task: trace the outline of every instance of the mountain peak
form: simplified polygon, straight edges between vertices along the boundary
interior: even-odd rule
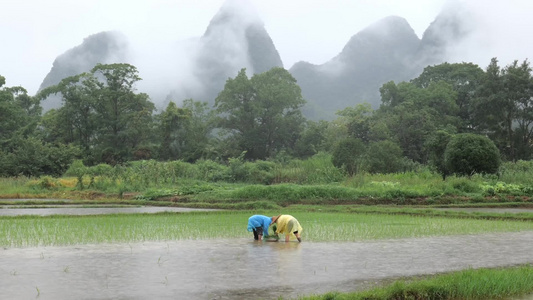
[[[365,57],[376,57],[375,53],[379,52],[384,56],[390,55],[399,56],[403,56],[413,52],[419,45],[420,40],[408,22],[403,18],[396,16],[389,16],[378,21],[372,24],[351,37],[351,38],[337,58],[343,60],[350,60],[356,56],[361,58]]]
[[[251,4],[249,0],[226,0],[217,13],[212,19],[204,35],[210,35],[214,28],[221,26],[226,26],[238,28],[239,27],[247,27],[254,24],[262,26],[264,25],[255,7]]]
[[[474,25],[468,23],[472,18],[470,15],[471,13],[465,6],[458,2],[453,2],[453,1],[448,4],[424,32],[422,39],[422,49],[426,57],[433,61],[427,61],[426,64],[430,64],[446,60],[448,55],[448,51],[450,46],[456,45],[463,41],[469,34]]]
[[[387,35],[392,35],[396,33],[409,34],[415,34],[414,31],[406,19],[398,16],[390,16],[383,18],[363,29],[359,34]]]

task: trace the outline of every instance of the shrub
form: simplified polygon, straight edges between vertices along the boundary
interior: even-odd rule
[[[452,137],[445,150],[445,160],[446,168],[452,173],[462,175],[470,176],[477,173],[486,174],[497,174],[501,161],[499,151],[494,144],[489,138],[483,136],[466,133],[464,134],[458,134]]]
[[[361,164],[363,156],[365,152],[365,146],[363,142],[359,139],[351,138],[347,138],[340,141],[335,147],[333,151],[332,162],[335,167],[344,169],[347,173],[351,176],[357,173]]]
[[[87,174],[88,168],[84,165],[82,160],[75,160],[70,166],[68,170],[66,171],[65,175],[68,176],[72,176],[76,177],[78,181],[77,185],[78,185],[79,189],[83,189],[84,188],[83,183],[83,176]]]
[[[44,176],[40,178],[39,183],[39,187],[42,189],[50,190],[54,190],[61,186],[61,184],[51,176]]]
[[[397,172],[402,170],[403,164],[403,158],[402,151],[399,145],[389,140],[385,140],[371,143],[368,148],[366,156],[365,165],[365,170],[371,173],[382,173],[384,174]]]
[[[231,171],[228,171],[228,167],[220,164],[212,160],[198,160],[196,163],[199,172],[200,180],[213,181],[230,181],[231,179],[229,175]]]

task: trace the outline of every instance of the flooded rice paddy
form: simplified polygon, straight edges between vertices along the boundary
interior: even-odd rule
[[[260,299],[295,298],[299,296],[337,291],[355,291],[392,278],[440,273],[470,268],[509,266],[533,262],[533,232],[518,232],[475,235],[383,240],[348,243],[315,243],[306,241],[302,243],[290,242],[256,242],[251,239],[241,239],[191,240],[117,244],[104,244],[55,247],[0,248],[0,299]],[[153,213],[165,211],[192,211],[197,209],[166,207],[98,207],[56,206],[41,208],[23,208],[5,206],[0,211],[0,215],[39,215],[70,214],[77,215],[131,213]],[[533,212],[531,209],[490,209],[489,212],[508,213]],[[481,209],[469,209],[474,213]]]
[[[354,291],[389,278],[437,273],[471,268],[506,266],[533,262],[533,232],[384,240],[352,243],[274,242],[256,242],[251,239],[194,240],[121,244],[106,244],[59,247],[6,248],[0,250],[0,299],[241,299],[275,299],[280,296],[287,298],[331,291]]]

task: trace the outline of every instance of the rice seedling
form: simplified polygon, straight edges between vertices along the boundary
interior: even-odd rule
[[[279,214],[279,211],[252,212],[242,211],[240,212],[205,212],[183,213],[100,215],[90,216],[48,216],[0,217],[0,232],[4,233],[0,238],[0,246],[9,247],[43,246],[100,243],[130,243],[146,241],[162,241],[192,239],[238,238],[250,237],[245,227],[250,214],[260,213],[268,215]],[[303,235],[307,241],[323,242],[328,241],[357,241],[378,239],[473,234],[492,232],[514,232],[533,229],[533,222],[451,218],[402,215],[393,215],[362,213],[316,212],[289,211],[284,212],[296,216],[304,228]]]

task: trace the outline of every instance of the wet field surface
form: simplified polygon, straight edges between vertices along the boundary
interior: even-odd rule
[[[473,213],[477,212],[484,213],[508,213],[512,214],[523,213],[533,213],[533,209],[529,208],[433,208],[431,209],[450,211],[457,211]]]
[[[193,240],[123,244],[106,244],[59,247],[6,248],[0,249],[0,299],[249,299],[276,299],[280,296],[288,298],[332,291],[351,291],[358,290],[380,281],[397,277],[430,274],[471,268],[508,266],[533,262],[533,232],[512,233],[384,240],[348,243],[278,242],[256,242],[250,239]]]
[[[216,211],[213,209],[197,209],[191,208],[169,207],[154,207],[150,206],[128,207],[116,207],[112,206],[108,207],[83,207],[72,205],[73,206],[64,205],[59,206],[42,208],[23,208],[8,206],[0,207],[0,216],[34,215],[44,216],[51,215],[91,215],[110,214],[133,213],[148,213],[171,212],[210,211]]]
[[[21,208],[20,206],[6,205],[0,207],[0,216],[33,215],[38,215],[42,216],[59,214],[70,215],[87,215],[106,214],[129,213],[147,213],[170,212],[208,211],[214,211],[217,209],[199,209],[191,208],[169,207],[155,207],[149,206],[127,207],[119,207],[113,206],[105,207],[105,205],[97,207],[82,207],[79,205],[50,205],[49,207],[29,208]],[[506,213],[510,214],[525,213],[533,213],[533,209],[529,208],[431,208],[436,210],[451,211],[459,211],[473,213],[479,212],[494,213]],[[36,199],[2,199],[8,201],[24,202]],[[56,200],[54,199],[47,199],[50,201]],[[69,200],[60,200],[64,202]]]
[[[333,291],[355,291],[392,278],[440,273],[470,268],[508,266],[533,262],[533,232],[512,233],[388,240],[351,243],[314,243],[305,241],[301,244],[294,242],[255,242],[250,239],[193,240],[120,244],[106,244],[59,247],[0,248],[0,299],[277,299],[280,295],[287,299],[304,295],[317,294]],[[185,212],[199,209],[168,207],[81,207],[73,205],[62,205],[42,208],[22,208],[7,206],[0,207],[0,216],[69,214],[76,215],[130,213]],[[439,210],[505,213],[532,213],[533,209],[497,208],[443,208]]]

